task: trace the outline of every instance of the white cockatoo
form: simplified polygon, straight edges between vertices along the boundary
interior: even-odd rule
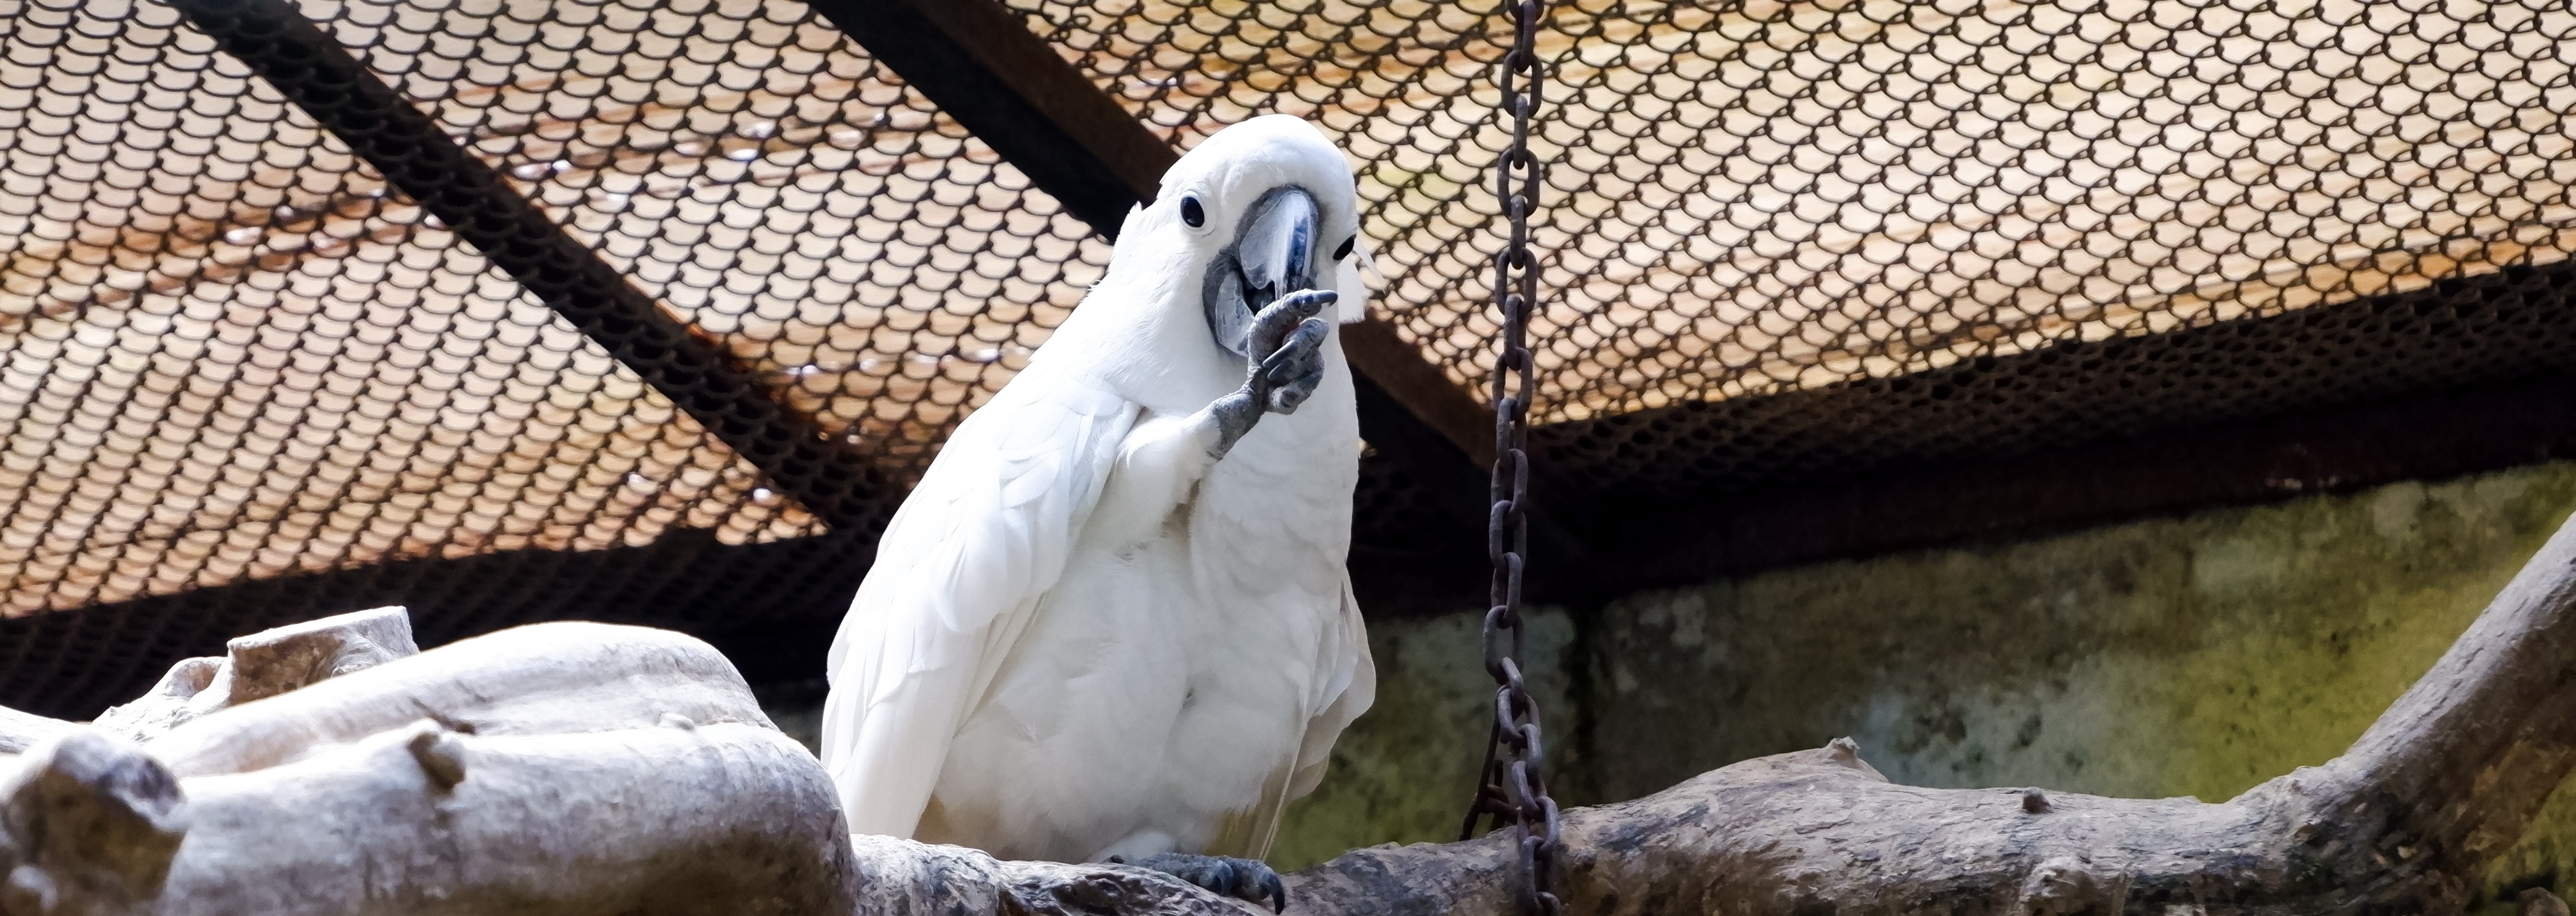
[[[1354,177],[1340,153],[1309,123],[1276,114],[1225,128],[1182,157],[1165,176],[1157,199],[1127,216],[1106,273],[1024,371],[960,425],[883,534],[875,559],[830,650],[822,752],[853,831],[976,847],[1005,858],[1075,861],[1138,860],[1235,895],[1279,901],[1276,876],[1247,860],[1265,855],[1285,805],[1316,787],[1337,736],[1374,698],[1373,667],[1345,568],[1360,446],[1352,385],[1333,326],[1361,312]]]

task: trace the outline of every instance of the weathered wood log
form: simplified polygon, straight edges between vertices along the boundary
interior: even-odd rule
[[[425,720],[287,763],[247,773],[175,780],[139,747],[88,729],[34,750],[0,787],[0,912],[11,916],[431,914],[839,914],[852,912],[849,846],[830,783],[803,747],[773,730],[744,724],[672,725],[567,735],[488,737],[457,733]]]
[[[1912,914],[2437,913],[2462,911],[2479,868],[2512,845],[2545,798],[2576,766],[2576,520],[2570,520],[2449,651],[2345,756],[2277,778],[2228,801],[2111,799],[2030,788],[1947,790],[1891,785],[1848,742],[1733,764],[1646,799],[1565,813],[1565,885],[1572,914]],[[969,850],[860,837],[856,844],[862,912],[1242,913],[1241,904],[1116,866],[999,862]],[[1515,877],[1506,836],[1468,842],[1361,850],[1289,877],[1292,914],[1513,914]],[[2523,903],[2534,916],[2564,909],[2543,891]]]
[[[19,754],[47,740],[61,736],[78,727],[76,723],[26,713],[0,706],[0,756]]]
[[[579,622],[527,626],[419,653],[399,607],[324,618],[232,640],[225,657],[181,661],[153,692],[88,726],[34,717],[0,718],[22,759],[0,758],[0,916],[399,914],[835,914],[884,912],[1241,914],[1240,908],[1167,875],[1119,866],[997,861],[978,851],[847,834],[828,777],[809,753],[773,728],[732,666],[705,643],[671,632]]]
[[[842,835],[831,789],[813,760],[769,728],[728,664],[693,639],[626,628],[567,623],[389,662],[179,724],[140,749],[89,730],[48,740],[0,780],[0,913],[429,912],[932,912],[1221,914],[1249,910],[1168,877],[1121,866],[996,861],[972,850]],[[2114,799],[2029,789],[1940,790],[1892,785],[1846,742],[1727,766],[1646,799],[1565,813],[1565,890],[1573,913],[1896,914],[2442,913],[2463,910],[2478,869],[2512,844],[2576,763],[2576,520],[2570,520],[2423,678],[2340,758],[2272,780],[2228,801]],[[1289,878],[1292,910],[1308,913],[1512,913],[1515,882],[1506,837],[1357,851]],[[2524,902],[2530,914],[2564,911],[2543,893]]]
[[[405,608],[394,606],[339,614],[229,639],[226,656],[181,659],[143,698],[105,710],[91,726],[131,740],[147,740],[207,714],[247,702],[287,693],[320,681],[419,653]]]
[[[180,666],[119,730],[148,739],[139,745],[110,730],[64,723],[17,760],[0,759],[0,916],[299,914],[849,914],[857,881],[831,781],[807,750],[773,728],[734,669],[705,643],[668,631],[584,623],[536,624],[418,654],[398,610],[328,619],[235,640],[224,661]]]
[[[297,760],[305,754],[429,718],[484,737],[565,734],[654,726],[670,716],[700,724],[742,723],[775,730],[735,668],[715,649],[685,634],[656,629],[582,622],[557,622],[525,626],[451,643],[432,651],[333,677],[324,689],[298,689],[195,719],[148,739],[144,746],[182,778],[256,770]]]

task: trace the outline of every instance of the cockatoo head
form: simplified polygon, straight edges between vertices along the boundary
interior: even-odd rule
[[[1179,160],[1165,175],[1157,200],[1129,217],[1119,242],[1122,251],[1146,238],[1157,251],[1180,253],[1216,346],[1243,357],[1254,313],[1285,294],[1310,289],[1337,289],[1346,284],[1344,267],[1357,252],[1359,226],[1354,180],[1342,154],[1313,126],[1294,116],[1269,114],[1219,130]],[[1356,317],[1361,306],[1357,296],[1346,290],[1338,314]]]

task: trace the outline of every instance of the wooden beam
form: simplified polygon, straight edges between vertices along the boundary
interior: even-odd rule
[[[811,6],[1103,236],[1114,239],[1130,207],[1156,198],[1161,175],[1179,158],[1172,148],[994,0],[810,0]],[[1344,351],[1356,373],[1406,408],[1405,414],[1378,417],[1379,429],[1363,433],[1380,448],[1411,435],[1384,429],[1385,422],[1413,422],[1430,428],[1480,465],[1490,465],[1493,450],[1490,411],[1398,337],[1392,327],[1372,319],[1343,327]]]
[[[992,0],[810,0],[809,5],[909,84],[1103,236],[1114,240],[1126,214],[1140,201],[1153,199],[1161,174],[1176,157],[1169,148]]]
[[[1590,541],[1589,581],[1567,582],[1545,552],[1532,565],[1530,587],[1539,600],[1575,603],[1828,561],[1865,559],[1904,551],[2019,542],[2099,525],[2360,490],[2408,480],[2430,481],[2576,458],[2576,376],[2546,373],[2518,381],[2205,426],[2146,430],[2137,436],[1993,460],[1969,460],[1895,473],[1764,489],[1755,494],[1723,498],[1684,492],[1656,512],[1627,501],[1600,511]],[[1375,557],[1365,536],[1354,547],[1351,571],[1362,604],[1372,616],[1403,617],[1456,612],[1482,603],[1481,551]]]
[[[2434,480],[2576,457],[2576,378],[2548,375],[2469,391],[2441,392],[2284,416],[2174,430],[2001,460],[1942,466],[1828,486],[1776,492],[1726,505],[1647,517],[1623,516],[1617,577],[1623,589],[1675,586],[1787,566],[1942,546],[2020,541],[2101,524],[2359,490],[2407,480]]]
[[[1493,411],[1470,396],[1442,370],[1422,358],[1419,349],[1401,339],[1391,324],[1371,318],[1341,327],[1341,339],[1346,359],[1380,391],[1407,409],[1420,424],[1463,451],[1467,460],[1480,467],[1493,464],[1495,419]]]
[[[1970,541],[2015,539],[2129,518],[2280,499],[2576,457],[2576,268],[2575,260],[2449,278],[2424,288],[2132,337],[2064,342],[1901,376],[1751,398],[1689,404],[1541,427],[1532,440],[1585,488],[1581,504],[1619,524],[1594,531],[1593,547],[1619,567],[1603,574],[1630,589],[1697,581],[1773,567]]]
[[[876,530],[890,512],[889,487],[858,455],[846,451],[812,423],[774,400],[769,389],[718,345],[698,336],[506,182],[500,174],[442,131],[434,120],[388,86],[285,0],[173,0],[172,5],[225,52],[242,62],[467,243],[765,474],[767,482],[837,529]]]

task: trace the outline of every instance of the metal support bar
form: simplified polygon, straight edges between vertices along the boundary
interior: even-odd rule
[[[480,253],[764,473],[768,483],[837,529],[877,530],[887,515],[886,486],[862,460],[830,440],[815,425],[772,400],[769,390],[719,346],[694,334],[506,182],[500,174],[441,130],[433,119],[399,95],[285,0],[169,0],[192,24],[256,73]]]
[[[812,7],[1106,238],[1114,239],[1130,207],[1156,198],[1161,175],[1178,159],[1171,147],[1023,25],[1012,12],[993,0],[808,0]],[[1491,461],[1490,412],[1384,324],[1373,319],[1342,328],[1345,355],[1364,385],[1374,385],[1406,408],[1406,414],[1379,417],[1378,421],[1425,425],[1479,463]],[[1382,450],[1411,436],[1364,429],[1364,435]],[[1481,467],[1461,463],[1454,474],[1481,479]]]
[[[1373,318],[1342,326],[1340,335],[1345,356],[1354,367],[1369,366],[1362,372],[1368,384],[1412,414],[1423,432],[1439,437],[1461,451],[1467,461],[1481,467],[1490,465],[1494,457],[1491,412],[1463,391],[1444,371],[1422,359],[1417,348],[1401,339],[1391,324]],[[1483,497],[1480,491],[1475,501],[1480,505],[1473,515],[1481,520]]]
[[[992,0],[809,0],[809,5],[1062,204],[1106,238],[1114,240],[1130,208],[1155,197],[1161,175],[1176,158],[1171,149]]]

